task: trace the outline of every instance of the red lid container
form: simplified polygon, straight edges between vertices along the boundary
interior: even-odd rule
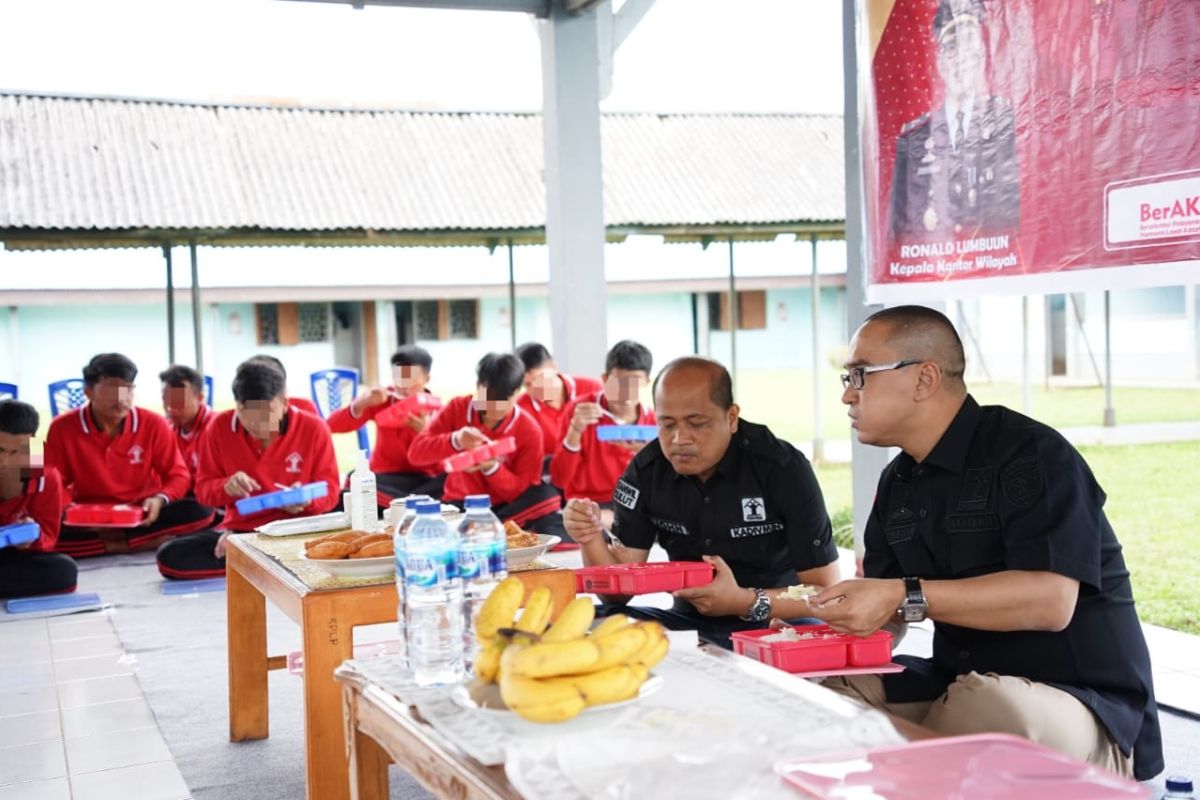
[[[514,437],[505,437],[500,440],[458,453],[443,460],[442,465],[444,471],[448,473],[464,470],[481,463],[515,452],[516,446]]]
[[[80,503],[67,506],[64,520],[66,524],[81,527],[136,527],[144,520],[144,510],[139,506],[124,504]]]
[[[797,633],[808,638],[791,641],[761,641],[767,637],[779,633],[779,629],[766,629],[734,632],[731,636],[734,651],[790,673],[811,672],[856,667],[868,667],[888,664],[891,660],[892,635],[886,631],[878,631],[867,638],[837,633],[825,625],[793,626]]]
[[[706,585],[713,581],[713,566],[705,562],[654,562],[646,563],[587,567],[575,570],[577,592],[588,593],[631,595],[673,591]]]

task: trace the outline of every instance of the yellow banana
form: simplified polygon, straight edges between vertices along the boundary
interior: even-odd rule
[[[474,665],[474,671],[477,677],[487,683],[495,682],[500,667],[501,655],[504,648],[498,643],[494,641],[486,644],[478,651]]]
[[[625,627],[632,623],[632,619],[623,614],[615,614],[605,618],[592,630],[590,635],[594,637],[602,637],[612,633]]]
[[[558,642],[581,638],[585,634],[593,622],[595,614],[595,608],[591,599],[584,597],[578,597],[571,601],[563,610],[556,621],[542,636],[542,642]]]
[[[553,723],[566,721],[575,717],[586,707],[586,703],[582,696],[577,693],[572,696],[548,703],[515,706],[510,709],[523,718],[532,722],[543,723]]]
[[[630,660],[637,653],[642,649],[646,642],[647,632],[639,625],[625,627],[613,633],[600,637],[589,637],[586,641],[593,642],[599,651],[599,657],[596,663],[589,671],[602,670]]]
[[[563,642],[539,643],[513,651],[510,647],[501,658],[501,673],[530,678],[541,678],[595,671],[600,655],[598,646],[585,638]]]
[[[545,679],[540,682],[546,684],[566,684],[572,686],[582,694],[588,706],[593,706],[616,702],[627,699],[635,693],[642,682],[632,668],[622,663],[609,668],[584,674]]]
[[[635,662],[641,665],[648,670],[651,669],[664,659],[667,654],[669,649],[669,641],[665,636],[648,652],[640,652],[635,657]]]
[[[564,721],[572,718],[582,711],[586,704],[583,696],[576,688],[568,684],[548,684],[544,682],[502,672],[500,679],[501,697],[508,708],[522,717],[531,721],[545,723]]]
[[[536,587],[525,602],[525,608],[515,626],[517,630],[527,633],[542,634],[549,622],[552,610],[552,597],[549,589],[545,587]]]
[[[476,621],[475,629],[477,639],[482,642],[489,642],[496,634],[498,629],[512,627],[514,618],[524,596],[524,585],[518,578],[509,577],[499,583],[483,603]]]

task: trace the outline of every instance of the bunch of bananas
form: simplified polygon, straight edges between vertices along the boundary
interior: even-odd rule
[[[656,622],[635,622],[622,614],[608,617],[589,633],[596,612],[590,598],[575,598],[562,612],[557,620],[547,631],[551,610],[551,593],[543,586],[532,591],[518,620],[513,620],[524,596],[524,586],[518,579],[510,577],[498,584],[481,609],[475,630],[482,647],[475,661],[475,674],[481,681],[499,684],[500,694],[506,706],[526,720],[547,723],[569,720],[587,707],[622,701],[635,696],[653,667],[666,656],[669,645],[664,628]]]

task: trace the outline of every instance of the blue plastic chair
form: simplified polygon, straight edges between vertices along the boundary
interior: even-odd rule
[[[352,368],[338,367],[310,373],[312,399],[324,420],[332,413],[350,404],[358,394],[359,372]],[[365,426],[357,430],[359,448],[370,453],[369,440]]]
[[[214,378],[208,374],[203,377],[204,384],[206,404],[210,409],[214,407]]]
[[[18,389],[17,385],[8,383],[0,383],[0,400],[7,399],[18,400]]]
[[[84,381],[80,378],[70,378],[49,383],[49,397],[52,416],[56,416],[64,411],[81,407],[86,403],[86,397],[84,393]]]

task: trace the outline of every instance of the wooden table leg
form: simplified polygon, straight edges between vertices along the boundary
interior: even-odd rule
[[[313,593],[303,597],[302,626],[304,668],[307,792],[308,800],[349,800],[349,773],[345,741],[343,737],[341,691],[333,676],[334,669],[352,656],[353,629],[342,621],[347,615],[340,613],[334,593]]]
[[[371,737],[361,732],[352,718],[350,722],[353,730],[349,755],[350,792],[351,800],[386,800],[390,797],[389,790],[388,765],[392,762],[386,751]]]
[[[268,713],[268,671],[265,597],[238,572],[238,563],[246,557],[230,547],[227,568],[227,626],[230,740],[235,741],[267,738],[269,734]]]

